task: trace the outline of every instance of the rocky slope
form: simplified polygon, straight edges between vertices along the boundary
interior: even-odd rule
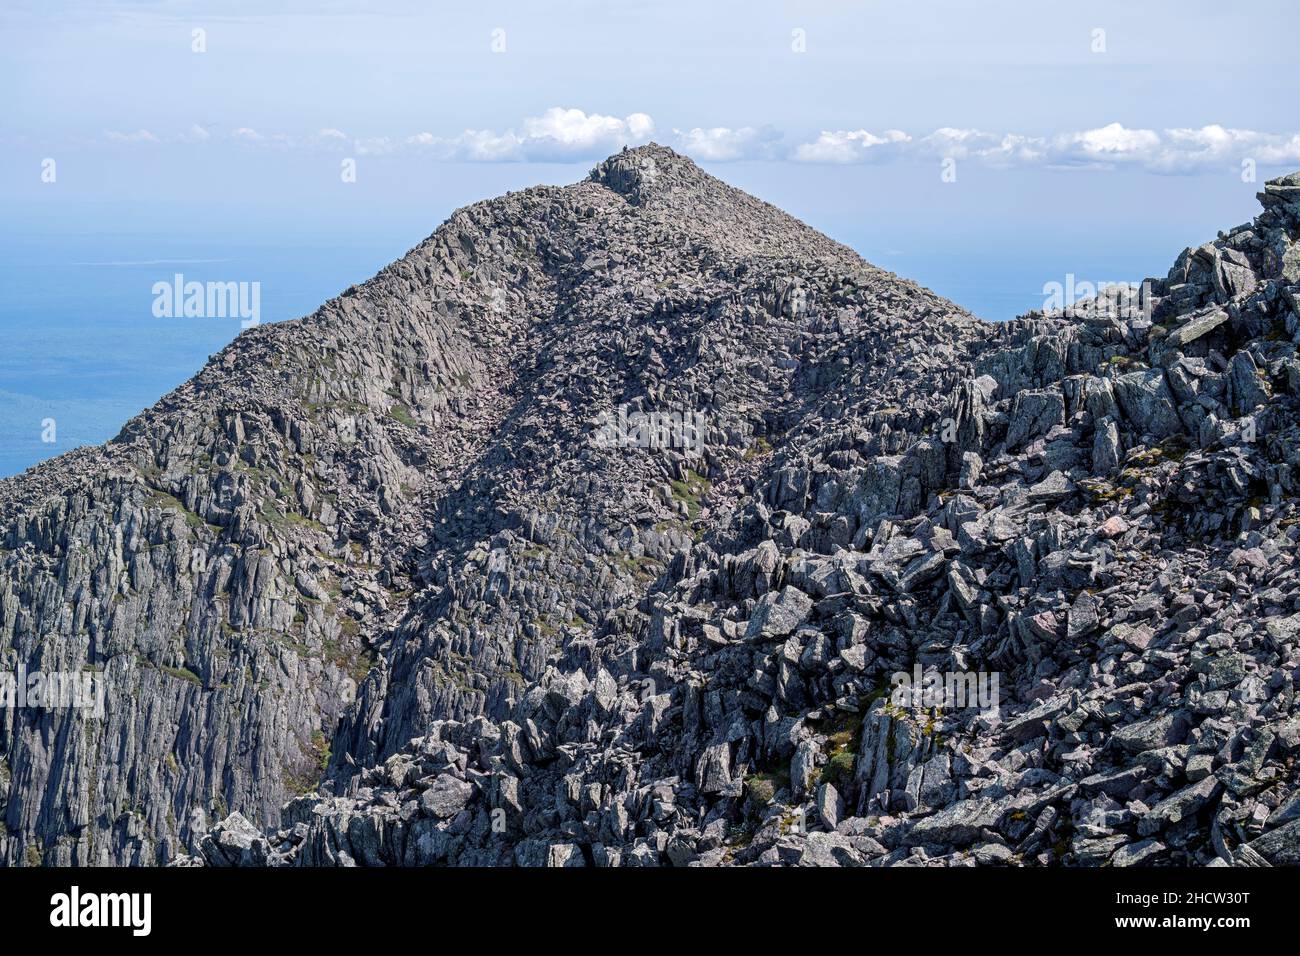
[[[989,325],[706,174],[672,151],[653,145],[610,157],[581,184],[512,194],[462,210],[407,256],[302,320],[249,330],[106,447],[66,455],[0,485],[0,669],[99,670],[110,690],[102,720],[67,711],[0,710],[0,859],[6,863],[691,865],[1290,864],[1300,862],[1299,582],[1295,468],[1300,462],[1300,175],[1267,184],[1260,217],[1180,256],[1142,314],[1116,293],[1078,312]],[[891,694],[891,674],[996,672],[1001,706],[935,707]],[[608,440],[621,411],[700,415],[699,440],[659,448]]]

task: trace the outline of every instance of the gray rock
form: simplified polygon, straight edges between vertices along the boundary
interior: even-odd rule
[[[1148,434],[1157,439],[1165,438],[1182,432],[1183,428],[1174,406],[1174,401],[1162,370],[1154,368],[1125,374],[1114,380],[1114,387],[1117,400],[1124,417],[1139,434]]]
[[[1176,348],[1181,348],[1212,331],[1230,320],[1227,312],[1216,309],[1202,315],[1194,316],[1174,330],[1167,339],[1168,344]]]
[[[1118,746],[1131,753],[1138,753],[1182,743],[1186,738],[1191,721],[1188,715],[1181,710],[1124,726],[1114,732],[1112,739]]]
[[[1126,867],[1142,865],[1160,857],[1168,849],[1165,845],[1154,839],[1147,839],[1118,848],[1110,858],[1110,864],[1115,867]]]
[[[1092,451],[1092,471],[1100,475],[1109,475],[1117,470],[1122,460],[1122,449],[1118,427],[1113,418],[1107,417],[1100,420],[1096,426]]]
[[[1058,390],[1026,390],[1017,393],[1013,401],[1007,437],[1007,448],[1015,448],[1024,444],[1027,439],[1047,434],[1053,426],[1064,423],[1064,399]]]
[[[1214,799],[1223,788],[1215,777],[1208,777],[1189,786],[1169,796],[1157,804],[1139,820],[1138,827],[1139,834],[1146,836],[1156,833],[1197,813]]]
[[[1300,865],[1300,821],[1295,821],[1270,831],[1252,841],[1246,845],[1251,851],[1258,854],[1274,866],[1293,866]]]
[[[439,775],[434,781],[420,796],[420,807],[425,813],[438,818],[446,818],[453,817],[465,808],[473,794],[473,788],[470,784],[445,773]]]
[[[794,586],[786,586],[781,592],[764,595],[749,623],[746,633],[746,640],[760,640],[780,638],[789,634],[807,619],[812,609],[812,599]]]

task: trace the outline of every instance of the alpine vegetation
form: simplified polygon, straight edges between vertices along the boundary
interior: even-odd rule
[[[105,446],[66,454],[0,484],[0,653],[60,673],[93,670],[106,687],[103,718],[85,721],[76,710],[14,708],[0,714],[0,859],[5,863],[249,866],[366,865],[672,866],[1289,865],[1300,863],[1300,716],[1295,685],[1300,669],[1300,173],[1266,184],[1258,218],[1178,254],[1167,276],[1100,292],[1088,305],[989,324],[702,171],[672,150],[653,145],[616,153],[574,186],[533,188],[461,209],[410,253],[300,320],[252,327]]]

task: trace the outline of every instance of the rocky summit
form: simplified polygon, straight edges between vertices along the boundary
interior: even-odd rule
[[[1266,184],[1259,217],[1183,253],[1139,294],[1115,288],[1071,310],[988,324],[655,145],[615,154],[575,186],[534,188],[462,209],[402,259],[302,319],[250,329],[105,446],[64,455],[0,485],[0,670],[84,675],[104,688],[103,708],[0,708],[0,860],[9,865],[1039,866],[1300,864],[1300,509],[1300,173]]]

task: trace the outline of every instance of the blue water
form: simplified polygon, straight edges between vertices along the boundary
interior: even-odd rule
[[[279,321],[307,314],[349,285],[367,278],[420,239],[406,230],[387,238],[274,241],[264,235],[214,234],[200,230],[155,231],[143,236],[126,227],[92,234],[29,231],[0,237],[0,477],[15,474],[46,458],[86,444],[99,444],[115,436],[129,419],[196,373],[205,362],[242,330],[239,318],[156,318],[152,285],[181,273],[187,281],[260,282],[262,322]]]

